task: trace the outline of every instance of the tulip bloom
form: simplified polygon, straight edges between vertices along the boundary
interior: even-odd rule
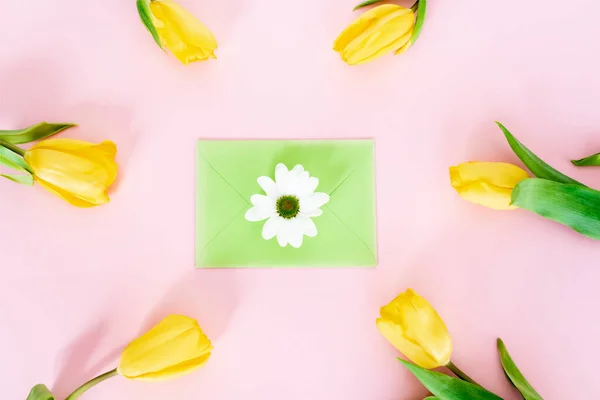
[[[517,207],[511,204],[511,198],[514,187],[521,181],[529,177],[528,173],[522,169],[514,165],[500,162],[470,162],[461,164],[457,166],[450,167],[450,172],[451,184],[461,197],[468,201],[494,209],[501,210],[507,210],[516,209]]]
[[[415,24],[415,14],[411,9],[391,4],[386,4],[375,7],[364,13],[339,35],[334,44],[334,50],[340,53],[341,58],[350,65],[354,65],[368,62],[392,51],[400,53],[408,48]]]
[[[117,371],[120,375],[126,378],[136,380],[155,381],[172,379],[196,370],[207,362],[211,354],[212,347],[210,341],[195,320],[189,317],[178,315],[170,315],[149,331],[130,343],[122,353]]]
[[[73,205],[80,207],[91,207],[101,205],[109,202],[108,189],[115,181],[118,171],[118,167],[115,161],[116,146],[113,142],[107,141],[97,144],[90,143],[83,141],[67,139],[49,139],[38,143],[25,152],[24,159],[33,171],[35,181],[49,191]]]
[[[381,317],[376,320],[377,327],[384,337],[396,348],[414,363],[424,368],[430,369],[450,364],[450,359],[452,351],[452,341],[446,326],[435,310],[427,301],[412,290],[408,290],[397,297],[389,304],[381,308]]]
[[[172,379],[191,372],[205,364],[210,357],[212,348],[210,340],[206,337],[196,320],[186,316],[178,315],[170,315],[147,332],[131,342],[122,353],[118,367],[94,378],[85,383],[68,396],[65,400],[75,400],[94,386],[106,380],[119,375],[132,380],[151,381],[159,381]],[[39,385],[33,388],[32,393],[51,394],[44,385]]]
[[[171,0],[156,0],[149,4],[150,9],[153,16],[153,23],[160,39],[162,45],[170,50],[183,64],[215,58],[214,51],[218,46],[217,42],[211,31],[183,7]]]

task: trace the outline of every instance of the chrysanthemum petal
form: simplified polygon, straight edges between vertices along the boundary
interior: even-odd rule
[[[275,173],[275,182],[277,183],[278,187],[286,183],[287,178],[289,174],[288,168],[282,163],[280,163],[276,166]]]
[[[262,176],[257,179],[258,183],[263,190],[266,194],[268,196],[274,200],[278,197],[277,185],[276,184],[270,177],[264,176]]]
[[[302,213],[311,213],[325,204],[329,202],[330,198],[328,194],[320,192],[317,192],[307,197],[302,199],[301,204],[300,203]]]
[[[276,236],[283,220],[283,218],[276,216],[271,216],[265,223],[262,230],[262,236],[264,240],[269,240]]]
[[[316,226],[314,222],[311,218],[305,217],[299,217],[299,219],[301,223],[303,234],[309,237],[315,237],[317,234],[317,230]]]
[[[274,215],[275,210],[269,207],[255,206],[248,210],[245,214],[245,219],[251,222],[255,222],[264,220]]]
[[[256,194],[251,196],[251,202],[254,206],[268,208],[275,208],[274,200],[269,197],[265,196],[267,195]]]
[[[292,226],[289,232],[289,243],[292,247],[296,248],[300,248],[302,244],[304,234],[301,222],[297,219],[292,220]]]

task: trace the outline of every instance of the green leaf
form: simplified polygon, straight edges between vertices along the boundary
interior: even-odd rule
[[[406,361],[399,359],[431,393],[441,400],[502,400],[500,397],[488,391],[481,387],[459,379],[437,372],[428,370]]]
[[[441,398],[434,396],[429,396],[423,399],[424,400],[438,400]]]
[[[46,386],[42,384],[38,384],[32,388],[26,400],[54,400],[54,396]]]
[[[0,139],[11,144],[19,144],[28,143],[48,137],[58,133],[69,128],[76,126],[76,124],[68,123],[50,123],[42,122],[21,130],[0,130]]]
[[[497,124],[503,132],[511,148],[519,158],[536,177],[558,182],[562,183],[584,185],[579,182],[567,176],[556,170],[542,160],[533,153],[512,135],[500,122],[496,122]]]
[[[498,337],[497,342],[497,346],[502,366],[507,376],[511,382],[519,391],[523,396],[525,400],[544,400],[527,381],[514,362],[508,352],[502,340]]]
[[[150,0],[137,0],[137,9],[141,19],[143,23],[152,36],[159,47],[163,49],[160,37],[154,23],[155,19],[150,8]]]
[[[353,11],[357,10],[357,9],[365,7],[382,1],[384,0],[366,0],[354,7]]]
[[[0,145],[0,164],[4,165],[10,168],[20,171],[24,171],[30,174],[34,173],[33,172],[30,166],[27,164],[22,156],[5,147]]]
[[[24,175],[6,174],[0,174],[0,176],[1,176],[10,180],[17,183],[29,186],[33,186],[34,184],[34,180],[32,175],[28,174]]]
[[[540,178],[531,178],[521,181],[512,192],[512,204],[538,214],[548,219],[561,223],[590,238],[600,240],[600,191],[595,190],[581,185],[565,184]]]
[[[581,159],[577,160],[571,160],[572,164],[576,165],[577,166],[600,166],[600,153],[597,153]]]
[[[426,17],[427,9],[427,0],[419,0],[418,3],[417,15],[416,18],[415,25],[413,29],[413,33],[410,40],[410,45],[414,44],[420,35]]]

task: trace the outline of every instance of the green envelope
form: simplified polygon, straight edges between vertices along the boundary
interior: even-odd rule
[[[197,145],[196,205],[196,268],[306,267],[326,267],[375,266],[377,262],[375,185],[374,178],[374,142],[370,140],[200,140]],[[284,163],[290,170],[299,163],[313,176],[320,180],[316,192],[324,192],[330,194],[330,201],[322,207],[323,215],[313,218],[318,231],[317,237],[305,237],[302,246],[297,249],[290,246],[281,247],[275,239],[264,240],[261,233],[264,222],[249,222],[244,217],[247,210],[251,208],[250,197],[255,194],[265,194],[257,182],[259,176],[274,177],[275,167],[278,163]]]

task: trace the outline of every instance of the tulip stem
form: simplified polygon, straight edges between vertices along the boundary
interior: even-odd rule
[[[446,366],[449,370],[453,372],[456,376],[465,381],[473,384],[479,386],[481,386],[460,369],[453,363],[450,361]]]
[[[74,400],[76,399],[85,392],[96,385],[114,376],[118,375],[117,369],[115,369],[110,371],[96,377],[85,383],[74,391],[73,393],[67,396],[65,400]]]
[[[0,140],[0,145],[8,149],[21,156],[24,156],[25,154],[25,150],[21,149],[21,148],[3,140]]]

